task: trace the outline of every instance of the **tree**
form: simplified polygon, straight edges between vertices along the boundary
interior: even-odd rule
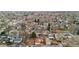
[[[74,20],[73,23],[74,25],[76,22],[76,20]]]
[[[39,19],[36,19],[33,21],[39,24],[40,20],[39,22]]]
[[[31,38],[36,38],[36,34],[37,33],[33,32],[32,31]]]
[[[37,21],[39,24],[39,19]]]
[[[4,30],[3,33],[2,31],[0,35],[5,35],[6,34]]]
[[[49,32],[50,30],[50,24],[49,22],[47,29]]]
[[[77,35],[79,35],[79,29],[77,32]]]
[[[34,22],[37,22],[35,18]]]
[[[38,25],[39,23],[39,18],[37,21]]]
[[[33,33],[30,35],[31,36],[29,37],[34,39],[34,46],[35,44],[36,33],[35,32],[31,32]]]

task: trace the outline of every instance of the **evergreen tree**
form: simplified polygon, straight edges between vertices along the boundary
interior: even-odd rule
[[[37,21],[39,24],[39,19]]]
[[[50,24],[49,22],[47,29],[49,32],[50,30]]]
[[[33,32],[32,31],[31,38],[36,38],[36,34],[37,33]]]
[[[0,35],[5,35],[6,34],[4,30],[3,33],[2,31]]]
[[[77,35],[79,35],[79,29],[77,32]]]
[[[35,18],[34,22],[37,22]]]

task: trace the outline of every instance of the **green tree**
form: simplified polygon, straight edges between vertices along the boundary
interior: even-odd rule
[[[77,35],[79,35],[79,29],[77,32]]]
[[[3,33],[2,31],[0,35],[5,35],[6,34],[4,30]]]
[[[39,19],[37,21],[39,24]]]
[[[36,34],[37,33],[33,32],[32,31],[31,38],[36,38]]]
[[[49,22],[47,29],[49,32],[50,30],[50,24]]]
[[[35,18],[34,22],[37,22]]]
[[[39,18],[37,21],[38,25],[40,21],[39,22]]]
[[[40,20],[38,19],[36,19],[33,21],[39,24]]]

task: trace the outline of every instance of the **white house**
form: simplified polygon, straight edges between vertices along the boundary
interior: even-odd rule
[[[15,36],[14,38],[13,36],[14,43],[20,43],[22,40],[22,38],[17,36]]]
[[[48,39],[50,38],[46,38],[46,45],[50,45],[51,44],[51,40]]]
[[[54,39],[54,34],[48,34],[48,38],[50,39]]]

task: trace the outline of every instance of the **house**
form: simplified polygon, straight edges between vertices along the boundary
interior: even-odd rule
[[[34,45],[34,39],[30,39],[32,38],[23,40],[24,45],[26,46],[30,46]]]
[[[10,40],[10,42],[19,43],[22,41],[22,37],[16,36],[11,36],[3,35],[5,36],[0,36],[0,41],[3,41],[1,42],[6,43],[6,41]]]
[[[51,40],[48,39],[50,38],[46,38],[46,45],[50,45],[51,44]]]
[[[62,40],[63,39],[62,35],[63,37],[62,33],[56,33],[55,36],[56,40]]]
[[[48,34],[48,38],[50,39],[54,39],[55,38],[54,34]]]
[[[16,43],[21,43],[22,41],[22,37],[16,36],[12,37],[12,38],[15,44]]]
[[[7,39],[8,40],[7,36],[3,35],[4,36],[0,36],[0,40],[2,43],[6,43]]]
[[[72,39],[70,38],[72,38],[72,34],[68,33],[64,33],[64,38]]]
[[[42,34],[45,36],[47,36],[49,32],[50,31],[44,30]]]
[[[44,40],[41,38],[31,38],[23,40],[23,44],[24,42],[25,46],[30,46],[28,47],[35,46],[39,46],[44,45]]]
[[[42,45],[44,40],[40,38],[36,38],[35,41],[35,45]]]

